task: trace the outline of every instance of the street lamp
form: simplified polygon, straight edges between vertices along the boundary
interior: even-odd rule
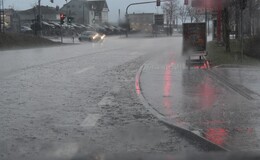
[[[247,0],[240,0],[240,11],[241,9],[240,14],[241,14],[240,17],[240,26],[241,24],[240,28],[241,36],[240,34],[241,42],[241,61],[243,64],[244,49],[244,40],[243,25],[243,12],[246,7],[247,3]]]
[[[5,29],[5,18],[4,14],[5,16],[4,9],[4,1],[2,0],[0,2],[0,32],[4,32],[2,33],[6,32],[4,31]]]
[[[42,22],[41,9],[41,0],[38,0],[38,13],[37,20],[39,24],[40,28],[41,31],[42,25],[41,20]]]

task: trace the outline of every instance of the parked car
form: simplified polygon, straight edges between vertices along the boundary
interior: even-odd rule
[[[105,36],[105,34],[100,33],[93,31],[86,31],[80,34],[78,39],[80,40],[78,41],[85,41],[96,42],[104,40]]]
[[[26,33],[30,34],[34,32],[33,31],[30,27],[26,26],[21,26],[20,31],[22,33]]]

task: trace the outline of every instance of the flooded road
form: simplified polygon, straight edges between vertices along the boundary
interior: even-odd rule
[[[135,75],[141,65],[153,56],[162,54],[166,50],[172,47],[172,42],[177,38],[148,38],[128,39],[117,37],[108,37],[104,43],[84,43],[74,45],[22,50],[1,51],[0,56],[0,122],[0,153],[1,159],[37,159],[41,157],[52,157],[68,159],[79,154],[99,153],[130,152],[138,151],[155,153],[160,152],[182,153],[188,151],[192,152],[209,150],[198,142],[187,138],[174,130],[168,128],[162,124],[148,111],[144,107],[135,93]]]

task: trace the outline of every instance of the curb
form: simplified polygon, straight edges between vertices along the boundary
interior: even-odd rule
[[[146,99],[142,92],[141,83],[140,79],[141,79],[142,72],[145,66],[145,64],[143,64],[139,69],[135,77],[135,82],[136,92],[138,96],[145,108],[159,120],[159,122],[163,123],[163,124],[172,129],[175,129],[184,135],[195,140],[199,141],[205,145],[208,147],[206,148],[216,151],[229,151],[229,150],[208,140],[202,136],[204,134],[205,136],[205,133],[199,131],[199,130],[186,125],[181,125],[171,122],[161,114],[152,107],[152,106]]]

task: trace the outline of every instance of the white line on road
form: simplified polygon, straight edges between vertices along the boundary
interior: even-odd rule
[[[95,68],[96,67],[89,67],[82,69],[74,73],[77,74],[81,74],[87,71]]]
[[[98,118],[99,120],[101,116],[99,115],[101,114],[88,114],[88,115],[85,119],[80,125],[82,127],[94,127],[96,124],[98,120]]]

